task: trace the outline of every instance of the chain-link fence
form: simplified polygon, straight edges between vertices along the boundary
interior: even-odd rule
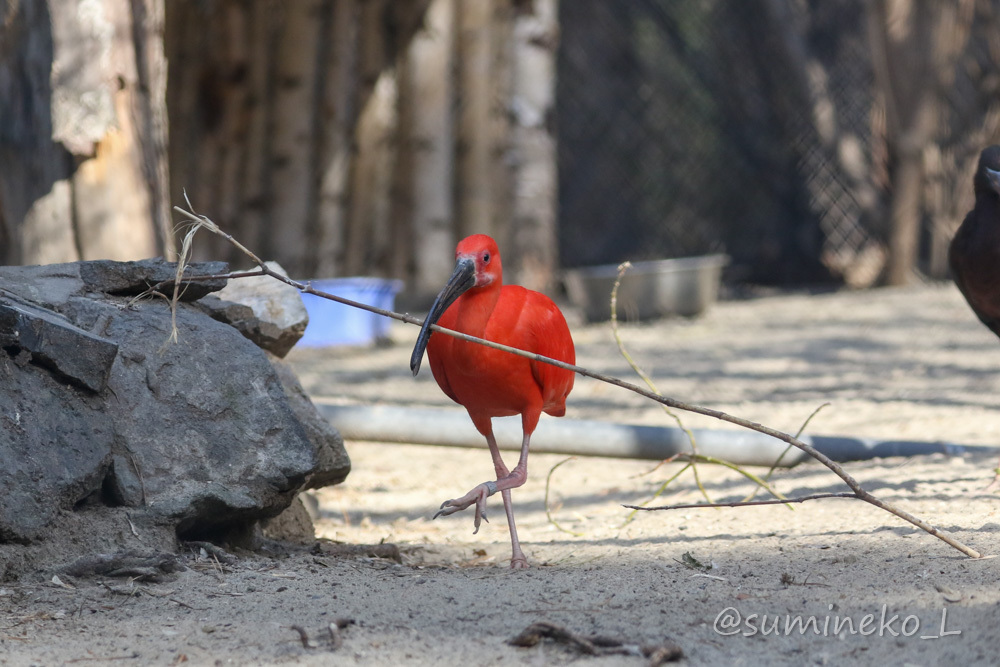
[[[722,251],[732,257],[732,279],[774,283],[833,280],[870,285],[884,264],[887,170],[884,111],[877,95],[867,35],[865,0],[716,0],[630,0],[626,2],[575,0],[561,3],[561,45],[558,80],[561,263],[567,267]],[[981,72],[970,71],[953,96],[952,115],[950,136],[967,136],[971,128],[981,125],[990,101],[982,99]],[[999,38],[983,31],[970,39],[970,58],[982,65]],[[965,167],[979,137],[944,159],[949,175]],[[964,187],[955,177],[941,178],[941,193]],[[941,194],[938,209],[958,210],[949,197]],[[923,260],[941,249],[925,243]]]

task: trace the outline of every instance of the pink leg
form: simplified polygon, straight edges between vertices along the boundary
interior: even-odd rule
[[[997,466],[994,470],[995,476],[993,480],[984,491],[987,492],[991,492],[1000,485],[1000,461]]]
[[[512,471],[508,470],[502,459],[491,428],[485,433],[497,476],[496,482],[486,482],[479,485],[463,497],[445,501],[433,518],[450,515],[475,504],[476,508],[474,523],[474,535],[478,530],[482,520],[487,520],[485,512],[486,498],[500,490],[502,496],[507,517],[512,546],[511,569],[521,569],[529,567],[527,560],[520,546],[515,525],[510,489],[523,485],[527,477],[527,457],[531,433],[525,433],[518,463]]]

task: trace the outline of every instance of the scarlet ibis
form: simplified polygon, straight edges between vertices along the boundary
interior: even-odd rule
[[[486,518],[486,498],[500,491],[505,508],[512,545],[511,569],[528,568],[528,562],[518,542],[510,491],[526,482],[529,441],[542,412],[558,417],[565,414],[566,400],[574,382],[574,372],[439,333],[433,335],[430,326],[437,322],[443,327],[573,364],[576,352],[564,315],[547,296],[517,285],[503,285],[501,259],[496,241],[480,233],[464,239],[457,244],[455,271],[435,300],[419,334],[409,366],[416,377],[426,348],[434,378],[448,397],[465,407],[477,430],[487,439],[497,479],[482,483],[460,498],[445,501],[433,518],[449,515],[475,505],[474,534]],[[523,438],[518,464],[510,471],[502,460],[492,429],[492,417],[521,415]]]
[[[995,145],[984,149],[981,153],[973,182],[975,205],[964,219],[949,247],[949,261],[954,281],[978,318],[996,335],[1000,337],[1000,146]],[[1000,463],[996,476],[989,489],[1000,484]]]

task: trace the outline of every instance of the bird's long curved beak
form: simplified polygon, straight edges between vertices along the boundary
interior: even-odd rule
[[[414,377],[418,374],[424,353],[432,332],[430,328],[459,297],[475,285],[475,262],[470,258],[462,258],[457,261],[455,270],[445,286],[437,296],[422,326],[411,356],[410,367]]]
[[[985,172],[988,181],[991,187],[996,193],[1000,194],[1000,171],[994,170],[986,167]]]

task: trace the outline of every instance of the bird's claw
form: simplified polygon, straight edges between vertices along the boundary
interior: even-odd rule
[[[477,534],[482,521],[489,523],[486,513],[486,499],[498,490],[495,482],[490,481],[479,485],[463,497],[444,501],[431,520],[435,519],[441,516],[447,516],[465,509],[474,504],[476,507],[474,521],[474,530],[473,534]]]

